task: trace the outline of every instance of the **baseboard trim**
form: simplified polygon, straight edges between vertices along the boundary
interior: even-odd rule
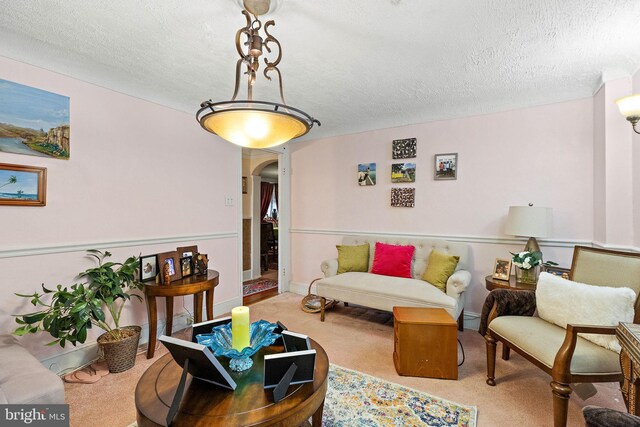
[[[58,375],[62,375],[88,365],[98,359],[98,346],[95,341],[81,346],[65,349],[60,353],[40,360],[43,365]],[[232,308],[242,305],[242,297],[237,297],[233,299],[214,304],[214,317],[218,317],[230,313]],[[187,327],[193,323],[192,315],[189,311],[184,311],[174,315],[173,326],[173,332],[178,331]],[[149,340],[149,324],[143,324],[142,328],[139,346],[144,348],[138,350],[146,352],[146,345]],[[165,332],[166,320],[159,317],[156,334],[157,338]]]
[[[465,310],[464,317],[464,325],[465,329],[473,329],[477,330],[479,327],[481,314]],[[290,286],[289,291],[300,295],[305,296],[308,294],[308,284],[297,282],[290,282]]]
[[[433,238],[442,239],[454,242],[491,244],[516,245],[524,245],[528,239],[524,238],[488,237],[457,235],[440,235],[417,233],[389,232],[377,232],[354,230],[339,230],[323,229],[301,228],[290,229],[290,233],[297,234],[340,235],[338,236],[355,235],[367,235],[384,237],[393,236],[406,237]],[[541,246],[556,247],[573,247],[577,245],[582,245],[591,246],[593,242],[584,240],[545,239],[539,238],[538,242]]]
[[[49,254],[85,251],[89,249],[108,249],[120,247],[127,247],[151,245],[168,243],[185,242],[220,239],[233,238],[239,237],[237,232],[231,232],[227,233],[214,233],[194,235],[172,236],[130,240],[120,240],[96,242],[88,242],[66,245],[58,245],[35,247],[29,247],[0,250],[0,258],[7,258]]]

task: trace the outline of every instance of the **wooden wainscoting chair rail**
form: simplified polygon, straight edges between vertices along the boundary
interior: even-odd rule
[[[622,382],[624,378],[621,368],[618,372],[607,371],[599,373],[593,371],[589,373],[571,373],[571,364],[578,341],[585,339],[577,337],[579,333],[591,333],[615,335],[616,326],[567,325],[564,339],[557,352],[551,367],[535,357],[525,349],[521,348],[514,342],[519,337],[503,336],[491,329],[491,322],[497,317],[497,307],[495,303],[487,318],[489,327],[485,336],[487,351],[487,384],[495,386],[495,374],[496,346],[498,341],[503,344],[502,358],[508,361],[510,348],[552,377],[551,386],[553,402],[554,427],[564,427],[567,423],[568,401],[572,392],[570,383],[611,382]],[[592,285],[603,285],[617,287],[632,287],[638,296],[640,288],[640,253],[633,253],[579,246],[575,246],[569,279]],[[634,323],[638,323],[640,311],[636,300]]]

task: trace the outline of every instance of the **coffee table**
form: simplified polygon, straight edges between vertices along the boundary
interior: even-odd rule
[[[264,355],[283,352],[283,346],[266,347],[252,357],[255,364],[249,370],[239,373],[228,370],[228,359],[224,358],[219,359],[237,384],[236,391],[227,390],[189,376],[180,408],[174,419],[173,426],[301,426],[312,416],[312,426],[321,426],[323,406],[327,388],[327,379],[329,364],[326,352],[316,341],[310,339],[312,347],[317,351],[314,382],[290,386],[284,399],[274,404],[272,389],[264,390],[263,383]],[[166,418],[183,369],[175,362],[170,354],[166,354],[150,366],[140,379],[136,387],[135,398],[138,426],[166,426]]]

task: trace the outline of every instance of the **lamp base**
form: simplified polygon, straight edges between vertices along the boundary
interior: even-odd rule
[[[524,251],[535,252],[539,252],[540,248],[537,241],[535,237],[530,237],[527,242],[525,246]]]

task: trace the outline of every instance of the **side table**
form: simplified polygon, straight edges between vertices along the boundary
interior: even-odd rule
[[[447,311],[441,308],[411,307],[393,307],[394,325],[394,350],[393,357],[395,368],[399,375],[451,379],[458,379],[457,350],[457,324]]]
[[[620,360],[624,380],[621,384],[621,390],[625,404],[629,413],[636,415],[640,415],[640,397],[638,390],[640,387],[640,325],[629,323],[619,323],[616,331],[616,335],[621,345]]]
[[[485,277],[485,281],[486,289],[490,291],[496,289],[505,289],[522,290],[535,291],[537,285],[533,284],[523,283],[516,282],[515,276],[510,276],[509,281],[497,279],[493,278],[491,274]]]
[[[167,285],[158,284],[149,282],[143,283],[144,287],[144,292],[147,305],[149,328],[149,340],[147,354],[148,359],[154,356],[156,342],[157,320],[157,314],[156,297],[165,297],[166,313],[166,335],[170,336],[172,333],[173,309],[173,297],[177,296],[194,295],[194,323],[198,323],[202,321],[202,298],[204,292],[206,295],[206,301],[207,319],[213,319],[213,304],[214,290],[219,282],[219,273],[214,270],[208,270],[207,275],[194,275],[174,281]]]

